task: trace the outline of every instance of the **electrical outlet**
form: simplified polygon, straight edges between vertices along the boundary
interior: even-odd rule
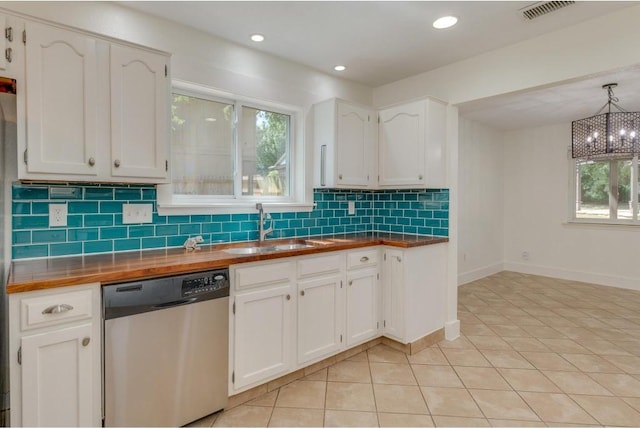
[[[123,224],[133,224],[148,223],[152,223],[152,212],[153,204],[123,204]]]
[[[348,215],[355,215],[355,201],[348,201]]]
[[[67,227],[67,204],[49,204],[49,227]]]

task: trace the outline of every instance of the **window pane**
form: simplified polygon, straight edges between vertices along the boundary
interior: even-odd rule
[[[617,161],[612,161],[612,164],[615,168],[617,172],[617,218],[623,220],[632,220],[633,216],[633,205],[631,191],[632,186],[631,183],[631,160],[621,160]],[[615,175],[611,178],[616,179]]]
[[[242,107],[242,130],[241,134],[242,164],[242,195],[251,195],[256,197],[267,196],[289,196],[290,178],[289,162],[290,115],[278,113],[246,107]]]
[[[173,94],[172,115],[172,178],[175,194],[192,195],[233,195],[233,105],[179,94]]]
[[[576,218],[591,219],[610,219],[609,200],[609,161],[587,161],[585,162],[577,162],[577,184],[576,189],[577,193],[576,204]]]

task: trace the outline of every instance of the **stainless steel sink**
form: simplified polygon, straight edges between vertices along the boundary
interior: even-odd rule
[[[276,244],[275,249],[279,251],[293,250],[309,248],[313,247],[313,245],[306,244],[302,243],[295,243],[291,244],[287,244],[277,245]]]
[[[245,255],[258,254],[271,252],[278,251],[286,251],[302,249],[314,247],[312,245],[301,243],[292,243],[290,244],[283,244],[272,246],[267,246],[241,247],[224,249],[224,251],[230,254]]]
[[[275,251],[277,247],[247,247],[233,248],[225,249],[224,251],[231,254],[245,255],[262,253]]]

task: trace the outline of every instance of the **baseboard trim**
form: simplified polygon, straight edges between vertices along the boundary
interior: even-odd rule
[[[504,263],[501,262],[472,270],[467,272],[461,273],[458,276],[458,286],[477,280],[478,280],[505,270]]]
[[[548,266],[536,265],[526,263],[504,262],[504,270],[521,273],[537,275],[567,280],[591,283],[600,285],[609,286],[633,290],[640,290],[640,279],[635,278],[611,275],[605,275],[591,272],[577,271],[552,267]]]
[[[460,335],[460,322],[459,320],[455,320],[453,321],[445,322],[444,333],[445,331],[445,339],[450,341],[453,340],[457,339]]]
[[[384,336],[382,338],[382,343],[392,348],[409,355],[413,355],[444,339],[445,335],[443,327],[440,329],[435,331],[412,342],[405,344]]]

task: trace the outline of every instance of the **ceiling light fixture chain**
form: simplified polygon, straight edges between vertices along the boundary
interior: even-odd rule
[[[618,105],[619,100],[613,92],[618,83],[608,83],[601,87],[607,90],[608,100],[594,116],[572,122],[572,158],[603,160],[627,158],[639,153],[638,135],[640,137],[640,112],[628,112]],[[612,112],[612,107],[618,110]]]

